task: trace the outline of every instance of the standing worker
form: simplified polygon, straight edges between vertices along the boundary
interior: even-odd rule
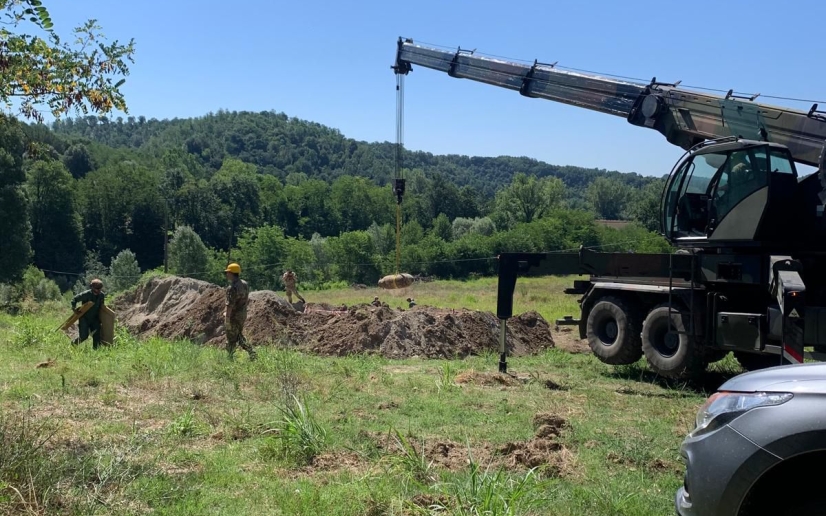
[[[79,335],[72,343],[74,345],[84,342],[91,334],[93,342],[93,349],[98,349],[101,343],[100,328],[101,330],[100,311],[104,304],[105,295],[102,291],[103,287],[103,282],[97,278],[90,281],[90,289],[82,292],[74,296],[71,303],[72,310],[77,313],[80,309],[75,306],[79,303],[84,304],[91,301],[94,305],[90,307],[78,321]]]
[[[296,287],[297,279],[296,275],[292,270],[289,269],[282,275],[282,279],[285,285],[288,300],[292,305],[292,295],[294,294],[300,299],[302,303],[306,303],[305,299],[301,296]]]
[[[226,276],[229,283],[226,291],[225,326],[227,341],[227,349],[230,360],[234,358],[234,353],[237,345],[248,352],[251,361],[256,360],[256,353],[243,335],[244,325],[246,320],[249,295],[249,288],[247,282],[240,279],[241,267],[236,263],[230,263],[225,270]]]

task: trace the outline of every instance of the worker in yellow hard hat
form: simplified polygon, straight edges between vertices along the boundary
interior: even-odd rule
[[[229,283],[226,291],[225,326],[227,341],[227,350],[231,360],[234,356],[235,349],[237,345],[249,353],[250,360],[256,360],[256,353],[243,334],[244,325],[246,320],[249,295],[249,287],[246,281],[240,279],[241,267],[236,263],[230,263],[225,270],[226,276]]]

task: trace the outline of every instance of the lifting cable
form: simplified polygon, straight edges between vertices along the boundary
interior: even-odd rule
[[[403,177],[403,121],[404,99],[404,78],[406,71],[394,67],[396,74],[396,136],[393,191],[397,199],[396,216],[396,239],[395,274],[383,277],[379,281],[379,287],[386,289],[399,289],[409,287],[413,281],[413,277],[409,274],[400,273],[401,243],[400,239],[402,214],[401,206],[405,189],[405,181]]]
[[[400,275],[400,242],[401,220],[401,206],[402,200],[405,190],[405,180],[402,176],[403,164],[403,133],[404,91],[404,74],[398,73],[396,77],[396,138],[394,172],[394,180],[393,191],[397,198],[396,221],[396,254],[395,273]]]

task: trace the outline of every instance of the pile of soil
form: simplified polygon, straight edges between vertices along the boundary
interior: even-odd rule
[[[568,476],[574,469],[575,455],[559,441],[560,434],[570,426],[565,419],[551,413],[537,413],[533,419],[535,434],[531,439],[495,445],[485,442],[470,445],[447,440],[424,440],[410,436],[404,436],[417,454],[423,454],[428,462],[434,466],[453,471],[465,469],[472,460],[481,465],[483,469],[489,465],[515,471],[537,468],[552,476]],[[377,449],[386,453],[397,454],[405,453],[396,438],[389,433],[379,433],[363,431],[359,434]]]
[[[454,380],[456,384],[469,384],[487,386],[517,386],[522,384],[517,378],[502,373],[484,372],[479,372],[472,370],[459,373]]]
[[[454,358],[478,354],[486,350],[498,351],[499,321],[490,312],[433,308],[419,305],[407,310],[363,305],[334,307],[309,303],[300,311],[272,291],[255,291],[250,294],[245,335],[255,345],[274,343],[290,345],[324,356],[339,356],[357,353],[374,353],[389,358]],[[223,323],[224,289],[210,283],[188,278],[169,277],[152,279],[116,300],[112,307],[117,312],[118,322],[140,336],[161,336],[167,338],[186,338],[202,344],[222,346],[226,343]],[[508,324],[507,346],[509,355],[518,356],[532,354],[554,346],[550,325],[537,312],[526,312],[511,319]]]

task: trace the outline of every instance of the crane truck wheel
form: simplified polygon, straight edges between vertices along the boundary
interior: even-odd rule
[[[676,333],[686,331],[687,320],[685,315],[674,309],[669,309],[668,304],[657,306],[651,310],[643,323],[642,334],[642,349],[649,365],[658,375],[669,378],[684,379],[695,376],[703,370],[705,365],[704,356],[692,337],[684,333]],[[671,310],[671,323],[669,326],[669,310]],[[674,333],[668,332],[670,328]]]
[[[612,365],[620,365],[631,364],[639,360],[642,356],[639,328],[639,319],[630,304],[614,297],[607,297],[594,304],[590,311],[587,319],[586,334],[589,346],[596,357],[604,363]]]

